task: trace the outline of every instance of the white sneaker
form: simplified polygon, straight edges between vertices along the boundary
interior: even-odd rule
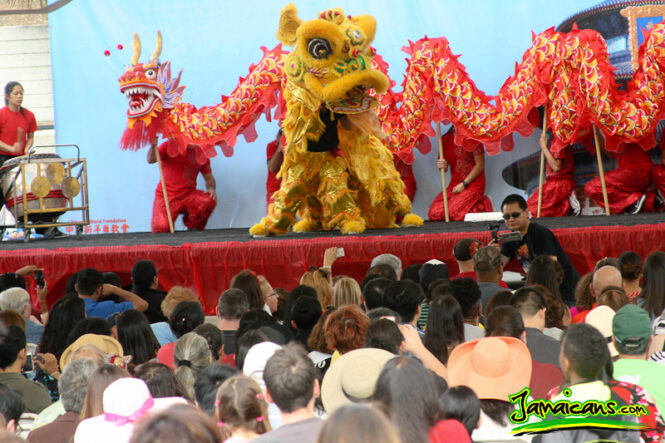
[[[581,206],[579,201],[576,195],[576,193],[573,189],[569,197],[569,201],[571,208],[571,215],[575,216],[579,216],[581,212]]]
[[[632,205],[630,206],[626,209],[625,213],[635,214],[639,213],[641,209],[646,198],[646,194],[642,194],[640,198]]]

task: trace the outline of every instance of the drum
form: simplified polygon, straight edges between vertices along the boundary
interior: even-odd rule
[[[57,154],[47,153],[42,153],[29,156],[20,156],[7,160],[0,168],[0,181],[7,208],[11,211],[20,223],[24,216],[25,206],[23,200],[23,182],[26,184],[26,197],[28,210],[40,210],[39,198],[43,197],[43,208],[47,210],[63,208],[63,212],[48,212],[29,214],[29,222],[35,222],[50,221],[55,220],[64,213],[68,200],[64,196],[62,192],[63,168],[61,163],[53,160],[61,158]],[[21,165],[25,165],[25,179],[21,173]]]

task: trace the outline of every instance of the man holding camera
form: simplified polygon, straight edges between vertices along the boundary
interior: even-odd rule
[[[563,300],[569,302],[574,302],[574,293],[575,287],[580,277],[555,235],[545,227],[530,221],[530,216],[525,199],[517,194],[511,194],[504,199],[501,206],[506,226],[513,232],[519,232],[522,238],[518,241],[503,241],[500,245],[504,265],[513,259],[517,259],[526,273],[531,262],[536,256],[547,255],[558,262],[564,270],[564,278],[560,286],[560,290]]]

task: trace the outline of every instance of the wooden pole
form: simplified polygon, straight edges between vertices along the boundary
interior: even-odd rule
[[[537,211],[537,218],[541,218],[542,198],[543,180],[545,165],[545,155],[541,148],[540,164],[539,179],[538,200]],[[544,137],[546,141],[547,125],[547,113],[548,111],[546,103],[544,107],[543,124],[543,128],[541,137]]]
[[[607,216],[610,216],[610,212],[607,191],[602,160],[601,153],[597,131],[596,127],[593,125],[594,143],[595,143],[597,160],[603,195],[605,210]]]
[[[174,228],[166,189],[165,182],[161,160],[161,158],[158,147],[154,147],[155,151],[160,174],[160,178],[162,187],[166,211],[169,224],[170,233],[174,234]]]
[[[447,194],[447,190],[445,174],[445,170],[441,168],[440,172],[441,172],[442,187],[443,193],[442,191],[444,206],[445,221],[449,223],[449,215]],[[443,148],[442,144],[440,123],[437,123],[438,149],[439,147],[439,159],[444,160]]]

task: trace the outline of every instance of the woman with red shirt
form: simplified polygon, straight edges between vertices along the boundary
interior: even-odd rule
[[[491,202],[485,195],[484,154],[482,145],[478,144],[475,150],[470,152],[454,143],[454,129],[447,132],[442,138],[444,159],[438,160],[437,165],[440,169],[447,170],[451,164],[451,175],[450,184],[447,189],[448,199],[449,218],[453,221],[462,221],[467,213],[489,212],[493,210]],[[445,215],[443,201],[443,194],[439,193],[435,198],[430,207],[428,216],[430,221],[436,221],[445,220]]]
[[[17,82],[13,81],[6,84],[5,89],[5,100],[6,106],[0,109],[0,165],[10,158],[24,154],[32,147],[34,140],[34,133],[37,129],[36,119],[32,112],[22,107],[23,96],[24,92],[23,87]]]

